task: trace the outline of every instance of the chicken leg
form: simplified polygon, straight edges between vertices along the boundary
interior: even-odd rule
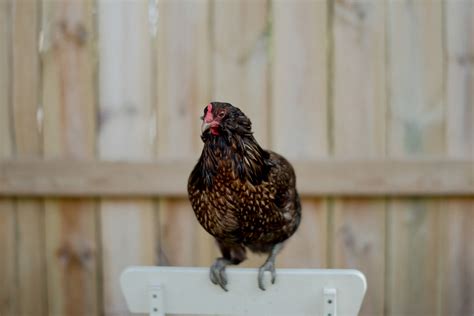
[[[284,243],[279,243],[273,246],[267,259],[263,265],[259,268],[258,281],[259,288],[262,290],[266,290],[263,283],[264,275],[265,271],[269,271],[271,274],[271,280],[272,284],[274,284],[276,279],[275,260],[276,256],[282,248],[283,244]]]
[[[228,291],[226,287],[227,283],[227,279],[225,271],[226,266],[232,263],[231,262],[231,261],[227,259],[220,257],[222,258],[217,258],[214,263],[210,268],[210,276],[211,282],[219,286],[226,291]]]
[[[210,278],[213,283],[219,286],[226,291],[228,291],[226,287],[227,283],[227,279],[225,269],[227,265],[236,265],[240,263],[246,259],[246,253],[245,249],[242,245],[229,243],[220,240],[216,240],[219,247],[223,256],[216,259],[214,263],[210,269]]]

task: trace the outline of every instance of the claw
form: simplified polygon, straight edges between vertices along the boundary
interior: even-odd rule
[[[275,258],[278,253],[282,248],[283,243],[278,243],[280,244],[275,244],[272,248],[270,253],[265,263],[261,266],[259,270],[258,281],[259,288],[262,290],[266,290],[263,284],[264,275],[265,271],[269,271],[271,274],[271,283],[274,284],[276,280],[275,259]]]
[[[263,283],[265,272],[268,271],[271,273],[271,280],[272,284],[274,284],[276,279],[276,272],[274,263],[272,260],[268,260],[259,268],[258,283],[260,289],[264,291],[266,290],[264,286],[264,281]]]
[[[210,270],[210,276],[211,282],[215,284],[220,286],[223,290],[228,291],[226,287],[227,283],[227,279],[226,275],[225,270],[226,265],[229,264],[229,261],[223,258],[218,258],[211,267]]]

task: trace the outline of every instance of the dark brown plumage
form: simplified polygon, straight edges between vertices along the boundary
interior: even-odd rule
[[[262,149],[253,137],[250,120],[237,108],[228,103],[212,102],[204,110],[201,138],[205,144],[200,158],[188,180],[188,194],[197,219],[206,230],[215,237],[222,254],[222,258],[217,258],[211,269],[210,276],[213,283],[218,284],[226,290],[225,266],[229,264],[238,264],[246,259],[246,248],[254,252],[270,254],[268,259],[259,271],[259,287],[264,291],[263,276],[265,271],[271,271],[273,283],[275,279],[274,260],[284,241],[296,231],[301,219],[301,206],[296,187],[296,178],[293,168],[285,158],[273,152]]]

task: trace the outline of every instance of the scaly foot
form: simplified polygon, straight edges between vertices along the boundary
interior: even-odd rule
[[[265,272],[265,271],[269,271],[271,274],[271,283],[274,284],[276,279],[276,273],[274,260],[269,259],[271,260],[268,260],[259,268],[258,283],[260,289],[262,290],[266,290],[264,286],[264,281],[263,283]]]
[[[213,283],[220,286],[220,287],[226,291],[228,291],[226,287],[227,283],[227,279],[225,271],[226,266],[231,263],[230,262],[230,261],[226,259],[222,258],[217,258],[213,265],[211,266],[210,271],[210,278]]]
[[[273,246],[267,259],[265,263],[261,266],[259,270],[258,281],[259,288],[262,290],[266,290],[263,284],[263,282],[265,271],[269,271],[271,274],[271,280],[272,284],[274,284],[276,279],[275,262],[276,255],[277,255],[282,248],[283,244],[284,243],[280,243],[273,245]]]

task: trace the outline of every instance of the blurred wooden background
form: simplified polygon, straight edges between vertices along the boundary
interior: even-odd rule
[[[127,315],[117,278],[124,266],[141,264],[209,266],[217,254],[211,238],[198,226],[185,195],[186,176],[200,152],[199,115],[210,100],[228,101],[241,108],[252,119],[256,137],[264,145],[285,155],[292,160],[314,162],[309,168],[298,168],[305,196],[302,226],[277,259],[278,267],[357,268],[366,273],[369,289],[360,315],[474,315],[474,104],[474,2],[470,0],[423,1],[341,0],[290,1],[272,0],[106,1],[0,0],[0,235],[0,315]],[[87,191],[87,182],[75,181],[84,171],[82,161],[102,172],[93,184],[99,189],[109,185],[108,179],[127,170],[142,170],[144,177],[164,160],[169,163],[157,173],[157,193],[140,194],[142,177],[129,175],[112,196]],[[391,160],[424,159],[402,175],[408,178],[397,190],[391,184],[377,186],[394,179],[374,180],[360,197],[355,174],[369,177],[377,161],[385,169],[392,168]],[[346,160],[349,166],[330,193],[312,188],[308,176],[321,161]],[[7,172],[28,170],[17,188]],[[93,161],[125,161],[130,163],[108,168]],[[253,257],[244,266],[259,266],[265,258]],[[331,173],[320,179],[317,172],[313,183],[332,182]],[[432,181],[426,181],[437,168],[446,173]],[[341,194],[345,176],[352,185]],[[69,168],[75,176],[64,180]],[[55,178],[46,182],[50,168]],[[431,163],[432,159],[441,159],[443,164]],[[23,161],[33,162],[24,170]]]

